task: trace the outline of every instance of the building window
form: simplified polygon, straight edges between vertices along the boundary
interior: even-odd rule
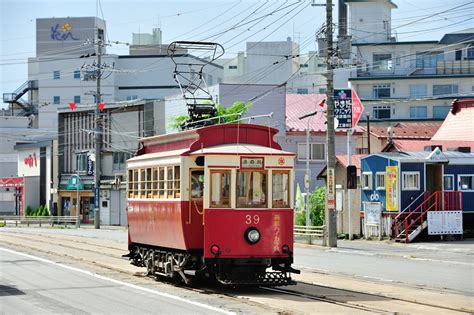
[[[392,60],[392,55],[390,54],[373,54],[373,69],[376,70],[391,70],[393,69]]]
[[[327,90],[325,89],[327,88],[319,88],[318,92],[320,93],[318,94],[325,94]]]
[[[457,94],[459,89],[457,84],[448,84],[446,85],[433,85],[433,96],[440,95]]]
[[[373,85],[373,96],[375,99],[384,98],[389,98],[391,95],[391,88],[390,84],[380,84],[378,85]]]
[[[79,96],[74,96],[74,103],[76,104],[80,104],[81,102],[81,97]]]
[[[402,172],[402,190],[420,190],[420,173],[418,172]]]
[[[474,60],[474,45],[470,45],[467,49],[467,59],[470,60]]]
[[[53,104],[57,105],[60,104],[60,96],[53,96]]]
[[[444,175],[444,179],[443,188],[444,191],[453,191],[454,189],[454,175]]]
[[[74,79],[80,79],[81,77],[81,75],[80,70],[75,70],[73,76]]]
[[[383,172],[377,172],[376,175],[376,190],[385,190],[385,173]]]
[[[304,64],[300,64],[300,68],[307,68],[310,66],[306,63]]]
[[[356,148],[356,154],[368,154],[368,148]]]
[[[458,189],[462,191],[470,191],[474,190],[474,175],[459,175],[459,185]]]
[[[135,100],[138,99],[138,95],[128,95],[127,97],[127,101]]]
[[[237,208],[267,208],[267,176],[266,172],[256,171],[237,171]]]
[[[370,172],[364,172],[362,173],[361,182],[361,188],[364,190],[372,190],[372,173]]]
[[[60,79],[60,71],[53,71],[53,79],[56,80]]]
[[[290,197],[289,184],[289,171],[278,171],[274,170],[272,174],[272,208],[290,208],[290,202],[289,195]]]
[[[231,186],[231,174],[230,170],[211,170],[211,182],[210,187],[211,185],[210,193],[211,191],[210,206],[212,208],[230,208],[230,191],[232,191]]]
[[[306,88],[298,88],[297,90],[297,94],[308,94],[308,89]]]
[[[410,109],[410,118],[427,118],[427,107],[425,106],[411,106]]]
[[[76,171],[83,172],[85,172],[87,169],[87,154],[85,153],[81,154],[77,154],[76,157]]]
[[[436,68],[438,60],[439,61],[444,60],[444,52],[417,52],[416,55],[416,68]]]
[[[373,109],[373,117],[377,119],[390,119],[391,117],[391,106],[389,105],[382,105],[380,106],[374,106]]]
[[[125,170],[126,162],[131,156],[131,154],[123,152],[113,152],[113,170]]]
[[[450,106],[434,106],[433,109],[433,118],[441,119],[445,119],[448,114],[450,110]]]
[[[228,69],[237,69],[237,65],[230,65],[229,64]]]
[[[310,143],[310,152],[309,157],[310,161],[318,161],[325,160],[325,144],[314,143]],[[306,161],[306,143],[299,143],[298,146],[298,160],[301,161]]]
[[[417,84],[415,85],[411,85],[409,86],[410,92],[410,97],[412,98],[423,97],[427,96],[427,85],[421,84]]]

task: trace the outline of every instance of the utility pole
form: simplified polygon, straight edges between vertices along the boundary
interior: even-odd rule
[[[334,185],[335,181],[335,166],[336,162],[335,149],[335,137],[334,114],[334,101],[333,96],[334,92],[333,81],[333,59],[334,55],[333,50],[333,33],[332,0],[326,0],[326,29],[327,51],[326,57],[327,67],[327,140],[327,171],[328,187],[326,197],[326,208],[325,219],[327,234],[327,247],[337,247],[337,238],[335,205],[336,201]],[[331,172],[333,176],[330,176]]]
[[[98,37],[97,40],[97,52],[98,62],[97,66],[96,95],[95,122],[95,149],[94,182],[94,223],[95,229],[100,229],[100,187],[101,165],[102,132],[102,120],[101,113],[99,107],[100,102],[101,104],[101,66],[102,68],[101,61],[103,38]]]

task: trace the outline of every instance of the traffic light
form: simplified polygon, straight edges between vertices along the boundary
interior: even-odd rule
[[[356,166],[352,165],[348,165],[346,171],[347,169],[347,189],[356,189],[357,187],[357,170]]]
[[[74,110],[75,108],[75,104],[76,103],[73,102],[69,103],[69,106],[71,110]]]
[[[100,112],[103,112],[105,107],[105,105],[102,101],[100,104],[99,102],[99,106]]]

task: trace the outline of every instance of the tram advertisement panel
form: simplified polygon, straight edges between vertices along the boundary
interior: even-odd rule
[[[386,211],[397,211],[398,209],[398,166],[387,166],[386,169]]]

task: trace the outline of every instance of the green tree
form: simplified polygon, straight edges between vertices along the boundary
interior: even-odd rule
[[[237,120],[243,116],[252,107],[252,103],[249,102],[247,103],[240,101],[235,101],[231,106],[227,108],[220,104],[216,104],[217,116],[221,118],[215,120],[219,123],[229,123]],[[170,117],[170,120],[168,126],[173,129],[180,130],[182,125],[185,121],[189,119],[189,115],[177,115],[179,116]]]
[[[317,187],[312,193],[311,191],[309,202],[310,212],[311,226],[319,226],[324,225],[325,220],[325,196],[326,192],[325,187]],[[295,213],[295,225],[306,225],[306,213],[303,211]]]

